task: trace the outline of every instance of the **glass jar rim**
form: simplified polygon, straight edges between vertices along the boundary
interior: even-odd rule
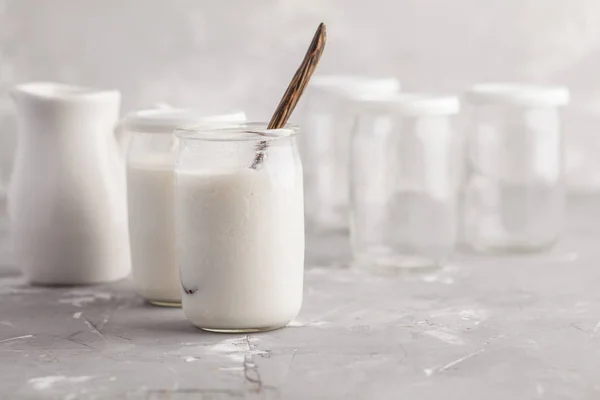
[[[399,93],[401,84],[398,79],[394,77],[382,77],[363,75],[335,74],[333,75],[315,75],[309,83],[309,87],[314,90],[319,90],[330,95],[345,97],[351,97],[361,95],[381,95]]]
[[[135,132],[165,134],[172,135],[174,130],[181,126],[189,126],[193,125],[202,126],[204,125],[211,126],[222,123],[238,123],[246,121],[246,116],[243,111],[239,111],[219,114],[205,115],[194,109],[179,108],[164,104],[158,104],[152,107],[146,108],[133,111],[127,114],[119,121],[118,125],[119,129]]]
[[[555,107],[564,106],[568,104],[570,100],[570,95],[568,87],[557,85],[541,85],[529,83],[512,83],[492,82],[490,83],[482,83],[475,85],[464,94],[464,98],[470,103],[476,105],[509,105],[527,107]]]
[[[224,122],[218,124],[181,127],[176,129],[174,133],[179,139],[188,140],[213,141],[219,142],[258,141],[269,141],[293,137],[299,132],[299,125],[287,124],[282,128],[278,129],[267,129],[268,122],[254,122],[228,123]],[[217,133],[221,135],[214,135]]]
[[[447,94],[408,92],[404,92],[385,96],[356,96],[352,98],[352,103],[358,112],[365,110],[390,112],[405,116],[448,116],[456,114],[460,111],[460,102],[458,96]]]

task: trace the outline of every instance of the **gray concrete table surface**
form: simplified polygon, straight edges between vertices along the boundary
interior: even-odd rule
[[[349,249],[345,237],[309,237],[304,304],[299,317],[287,328],[260,334],[230,335],[201,332],[185,320],[181,310],[146,306],[132,291],[131,281],[91,287],[48,288],[27,286],[14,268],[0,269],[0,399],[234,399],[239,398],[302,399],[599,399],[600,391],[600,197],[585,196],[572,199],[566,232],[560,244],[549,254],[492,257],[471,255],[459,255],[441,270],[418,273],[386,275],[346,267]]]

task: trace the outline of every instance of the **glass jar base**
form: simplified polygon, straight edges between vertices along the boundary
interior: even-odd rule
[[[555,239],[544,243],[531,244],[517,243],[500,243],[478,244],[472,244],[468,247],[469,251],[476,253],[496,255],[524,254],[522,255],[541,253],[545,253],[551,250],[557,243],[559,239]]]
[[[163,307],[177,308],[181,308],[183,303],[179,302],[162,301],[154,300],[147,300],[148,302],[154,306]]]
[[[332,210],[321,210],[313,215],[308,215],[306,223],[310,230],[322,233],[346,233],[349,231],[348,216],[347,218],[348,210],[346,209],[332,207]]]
[[[417,271],[441,268],[442,263],[438,260],[422,256],[402,256],[398,255],[374,256],[369,255],[356,257],[352,264],[360,268],[389,272],[394,271]]]
[[[234,329],[225,329],[213,328],[197,327],[204,331],[216,333],[227,333],[232,334],[249,333],[253,333],[266,332],[275,330],[280,329],[286,327],[285,326],[280,326],[260,328],[256,328]]]

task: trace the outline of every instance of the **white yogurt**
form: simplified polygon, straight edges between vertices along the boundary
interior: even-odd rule
[[[173,192],[174,180],[173,165],[159,162],[149,162],[144,164],[129,164],[127,168],[128,194],[130,237],[132,249],[132,262],[134,282],[139,293],[146,299],[158,304],[179,304],[181,300],[180,281],[176,258],[174,232],[174,211]]]
[[[129,230],[131,245],[133,279],[138,292],[147,300],[156,305],[177,306],[181,305],[181,293],[178,267],[176,262],[174,208],[174,150],[175,138],[173,133],[177,126],[189,124],[210,124],[239,122],[245,120],[244,112],[206,117],[193,111],[164,107],[154,109],[142,110],[128,114],[120,124],[120,129],[129,148],[127,160],[127,171]]]
[[[300,165],[290,160],[281,164],[272,164],[256,170],[247,167],[176,171],[177,187],[175,197],[178,253],[183,291],[183,310],[187,318],[199,328],[218,331],[242,331],[265,330],[284,326],[298,314],[302,300],[304,249],[304,232],[302,170]],[[276,163],[276,154],[265,163]]]

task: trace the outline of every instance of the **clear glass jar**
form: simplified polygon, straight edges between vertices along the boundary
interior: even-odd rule
[[[383,95],[397,93],[400,88],[398,80],[394,78],[375,78],[345,75],[314,76],[309,85],[302,125],[305,133],[300,137],[300,145],[305,174],[307,220],[312,227],[321,230],[344,230],[348,228],[348,208],[349,178],[348,174],[350,137],[354,120],[353,110],[349,101],[350,97],[360,95]]]
[[[461,165],[460,140],[452,125],[451,116],[459,112],[459,102],[456,97],[419,94],[402,94],[388,97],[363,97],[355,100],[355,106],[360,110],[352,137],[351,164],[351,197],[350,230],[354,260],[359,266],[411,268],[436,267],[453,252],[457,239],[458,205]]]
[[[188,320],[201,329],[223,332],[249,332],[269,330],[285,326],[298,314],[302,301],[304,258],[304,227],[302,167],[296,145],[297,127],[290,126],[277,130],[266,130],[267,123],[247,123],[231,128],[201,130],[189,129],[178,130],[179,147],[176,165],[176,184],[175,197],[177,250],[183,294],[183,311]]]
[[[176,262],[174,215],[174,150],[175,140],[174,131],[177,127],[192,124],[211,124],[228,121],[237,122],[245,120],[244,112],[207,117],[189,110],[165,108],[136,111],[126,115],[119,125],[119,136],[127,142],[127,180],[129,227],[132,262],[133,281],[139,294],[152,304],[164,306],[181,306],[181,300],[179,272]]]
[[[563,140],[561,132],[560,108],[569,102],[569,93],[567,88],[509,84],[482,84],[474,86],[465,96],[469,104],[470,122],[467,158],[468,163],[464,205],[464,241],[477,251],[502,252],[523,252],[541,250],[551,247],[558,239],[561,231],[565,209],[565,191],[563,177]]]

